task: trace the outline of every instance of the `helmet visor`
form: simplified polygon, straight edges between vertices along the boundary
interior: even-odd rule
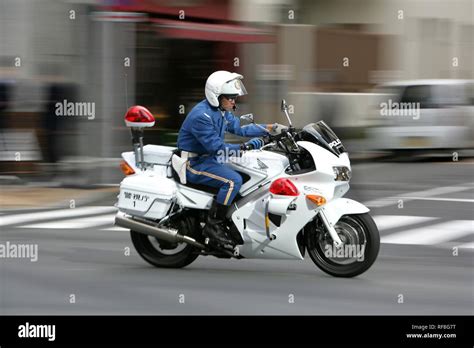
[[[233,95],[242,96],[247,94],[247,91],[241,79],[237,78],[236,78],[225,83],[223,87],[222,88],[221,94],[228,95]]]

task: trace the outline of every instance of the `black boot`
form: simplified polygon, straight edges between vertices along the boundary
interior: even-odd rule
[[[225,220],[228,206],[213,201],[213,203],[209,212],[207,222],[204,228],[203,232],[204,236],[208,237],[219,243],[224,244],[232,244],[232,242],[226,235],[226,227]]]

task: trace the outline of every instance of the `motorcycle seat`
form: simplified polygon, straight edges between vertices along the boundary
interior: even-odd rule
[[[217,195],[219,188],[215,188],[210,186],[199,184],[195,184],[188,182],[183,186],[186,186],[197,190],[202,191],[213,194],[213,195]],[[180,179],[176,171],[172,167],[172,176],[174,180],[178,183],[182,185],[180,181]]]
[[[219,188],[217,188],[205,185],[199,184],[194,184],[187,181],[187,182],[185,186],[201,191],[205,192],[210,193],[215,196],[219,193]],[[178,174],[173,167],[174,166],[171,166],[172,178],[178,183],[182,185]],[[246,183],[249,179],[250,181],[250,176],[244,173],[238,172],[242,177],[243,179],[243,183]],[[181,150],[177,149],[172,153],[180,156],[180,151]],[[236,199],[240,199],[241,197],[240,193],[238,193],[236,197]]]

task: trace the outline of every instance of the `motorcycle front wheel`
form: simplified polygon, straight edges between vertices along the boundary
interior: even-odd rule
[[[154,237],[130,230],[132,242],[139,255],[147,262],[159,268],[181,268],[186,266],[193,262],[199,255],[199,253],[196,248],[191,245],[184,243],[172,243],[160,240]],[[170,227],[177,229],[179,234],[186,235],[194,238],[195,230],[195,220],[190,217],[182,217],[179,219],[174,219],[169,226]]]
[[[333,245],[333,241],[323,224],[317,219],[313,221],[305,227],[304,232],[306,248],[310,257],[317,267],[326,273],[336,277],[354,277],[363,273],[371,267],[378,255],[380,244],[380,238],[378,229],[372,218],[367,212],[363,214],[349,215],[344,215],[334,226],[341,240],[344,244],[341,248],[337,248]]]

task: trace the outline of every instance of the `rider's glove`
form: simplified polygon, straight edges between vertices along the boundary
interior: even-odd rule
[[[271,135],[279,135],[284,130],[288,130],[288,127],[278,123],[273,123],[275,124],[270,124],[268,128]]]
[[[262,139],[258,138],[254,138],[249,141],[241,145],[241,149],[244,150],[258,149],[262,147],[264,145],[264,141]]]

